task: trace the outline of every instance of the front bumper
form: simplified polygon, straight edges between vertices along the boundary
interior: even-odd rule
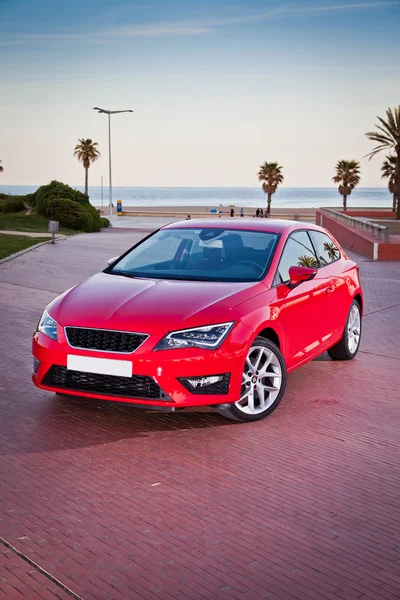
[[[33,382],[37,387],[51,391],[85,397],[151,406],[177,408],[235,402],[239,399],[245,358],[252,339],[252,331],[246,326],[238,322],[219,349],[213,351],[198,349],[185,349],[152,351],[159,340],[152,336],[132,354],[120,354],[76,349],[71,347],[65,338],[63,329],[59,326],[57,342],[40,333],[34,333],[32,348],[34,359],[39,362],[32,376]],[[122,387],[114,384],[113,376],[97,380],[90,376],[88,384],[84,374],[77,374],[67,371],[67,356],[71,354],[101,358],[132,360],[132,380],[128,378],[130,388],[121,380]],[[181,383],[182,378],[210,376],[228,374],[228,384],[221,387],[218,394],[204,388],[204,393],[199,393],[199,389],[192,393]],[[94,380],[96,392],[71,388],[71,376],[74,382],[81,382],[79,375],[83,377],[87,388]],[[154,390],[154,381],[161,393],[156,397],[148,398],[150,392],[142,390]],[[62,385],[67,375],[69,388]],[[137,395],[135,388],[135,381],[139,382]],[[56,372],[59,378],[51,376]],[[141,385],[147,383],[145,388]]]

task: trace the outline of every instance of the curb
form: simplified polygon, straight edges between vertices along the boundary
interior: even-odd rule
[[[18,257],[35,249],[46,244],[52,243],[50,239],[49,241],[41,242],[35,245],[33,245],[27,248],[15,253],[1,259],[0,260],[0,264],[1,264],[8,261]]]
[[[56,239],[56,243],[74,237],[82,235],[89,235],[93,233],[99,233],[103,231],[109,232],[111,231],[115,232],[120,231],[125,233],[129,231],[133,232],[148,233],[156,230],[155,229],[141,228],[121,228],[117,227],[113,228],[103,228],[98,232],[83,232],[66,236],[61,237]],[[51,238],[47,241],[38,243],[25,249],[1,259],[0,260],[0,264],[7,262],[13,259],[23,255],[40,247],[41,246],[51,243]],[[18,232],[15,233],[18,234]]]
[[[18,252],[3,258],[4,259],[0,259],[0,264],[7,262],[13,259],[23,255],[40,247],[47,244],[51,244],[52,242],[51,238],[47,241],[41,242],[37,244],[31,246]],[[58,238],[56,243],[67,239],[70,237],[74,237],[74,235],[70,236],[65,236]],[[75,234],[78,235],[84,235],[82,234]]]
[[[107,228],[100,230],[107,232],[112,233],[110,232],[116,233],[120,232],[124,233],[129,232],[141,232],[146,233],[155,231],[160,228],[144,228],[114,227],[113,228],[109,227],[111,228]]]

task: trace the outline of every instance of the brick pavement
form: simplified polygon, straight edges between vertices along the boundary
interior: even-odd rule
[[[0,484],[0,536],[84,600],[175,599],[179,600],[230,599],[312,600],[317,599],[399,599],[400,593],[400,459],[398,427],[400,413],[398,385],[400,318],[400,264],[361,261],[361,274],[367,298],[362,348],[355,362],[335,363],[324,356],[290,375],[285,399],[269,419],[251,425],[228,422],[207,408],[170,414],[137,411],[127,406],[77,399],[64,399],[34,388],[31,382],[30,335],[45,304],[58,293],[103,267],[107,258],[118,254],[143,234],[106,232],[72,238],[39,248],[0,267]],[[0,598],[71,598],[69,594],[0,543]]]

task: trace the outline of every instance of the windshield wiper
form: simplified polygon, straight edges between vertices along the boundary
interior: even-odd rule
[[[168,280],[168,279],[173,280],[189,280],[187,281],[191,280],[186,278],[188,277],[182,276],[167,276],[161,275],[163,276],[157,276],[153,278],[157,279]]]
[[[170,280],[193,281],[205,281],[205,279],[193,278],[188,277],[183,275],[175,275],[159,274],[155,272],[153,273],[142,273],[134,272],[136,273],[131,273],[124,271],[110,271],[110,273],[114,275],[118,275],[130,278],[141,278],[165,280]]]
[[[129,278],[133,278],[137,276],[136,275],[127,273],[128,272],[120,271],[110,271],[109,274],[121,276]]]

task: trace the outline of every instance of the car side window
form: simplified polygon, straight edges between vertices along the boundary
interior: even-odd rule
[[[278,285],[289,281],[289,268],[292,266],[305,266],[313,268],[318,268],[319,264],[316,256],[315,251],[308,233],[304,230],[300,230],[291,234],[288,239],[284,248],[278,267],[274,280],[274,285]]]
[[[325,266],[339,259],[340,257],[340,252],[336,244],[332,241],[330,237],[325,234],[321,232],[315,231],[310,231],[317,253],[318,260],[321,266]]]

